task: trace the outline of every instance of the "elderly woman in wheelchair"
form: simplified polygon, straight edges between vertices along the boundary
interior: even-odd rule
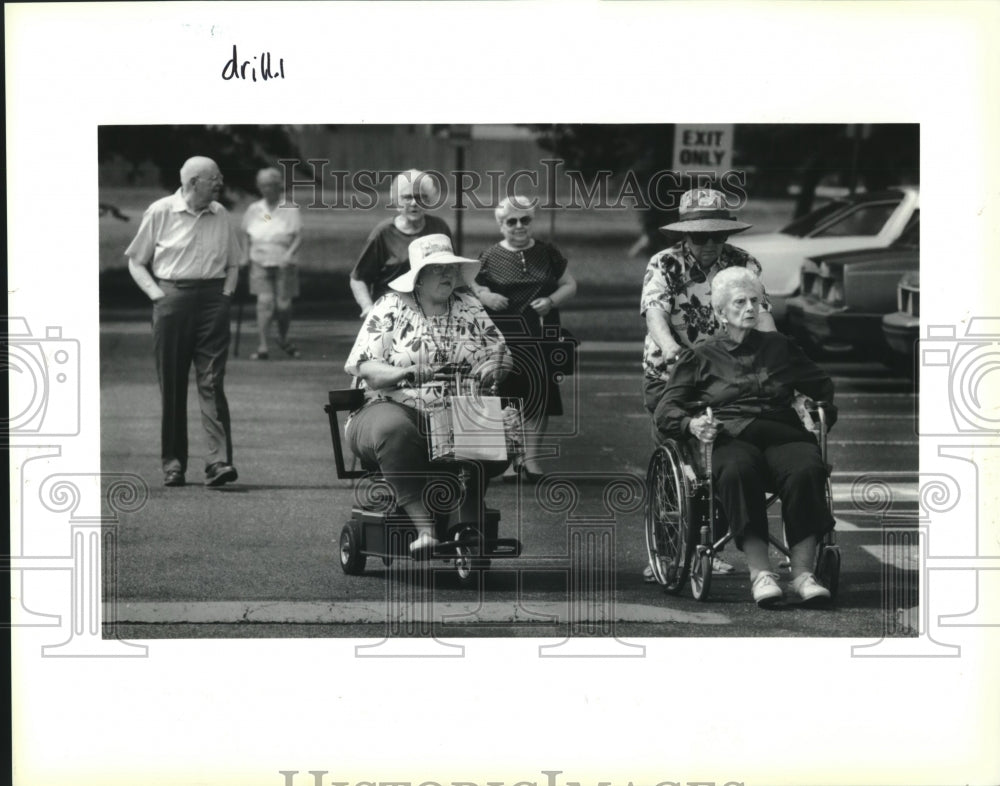
[[[432,383],[443,367],[465,366],[484,386],[494,385],[511,367],[501,336],[477,299],[464,288],[473,283],[480,263],[454,255],[448,236],[429,235],[413,241],[409,246],[410,270],[389,283],[393,291],[379,299],[365,319],[344,369],[359,379],[366,396],[364,406],[351,414],[345,429],[348,444],[364,466],[378,468],[394,492],[396,505],[404,510],[418,533],[408,548],[416,557],[437,545],[435,517],[424,501],[424,489],[434,471],[429,460],[429,431],[425,412],[444,396],[444,386]],[[486,470],[502,473],[506,463]]]
[[[749,568],[753,601],[767,607],[786,597],[769,560],[769,543],[781,546],[769,536],[766,493],[771,489],[781,501],[791,573],[787,601],[815,605],[831,599],[831,590],[816,578],[817,570],[829,585],[836,582],[840,553],[827,554],[834,521],[830,508],[828,469],[825,459],[825,428],[836,420],[832,379],[785,336],[756,329],[762,290],[760,280],[744,268],[723,269],[712,282],[711,304],[726,332],[680,355],[671,380],[654,414],[659,446],[651,464],[651,513],[647,510],[647,539],[651,564],[660,582],[676,592],[693,556],[692,585],[698,598],[711,577],[712,534],[723,520],[734,543],[744,552]],[[820,403],[821,446],[792,406],[797,391]],[[697,486],[708,487],[702,496],[708,512],[698,529],[688,521]],[[661,518],[676,514],[673,528]],[[700,528],[701,546],[693,543]],[[677,491],[663,488],[675,482]]]

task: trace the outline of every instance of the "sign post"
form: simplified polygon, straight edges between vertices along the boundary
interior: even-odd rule
[[[449,139],[455,146],[455,157],[456,177],[460,177],[465,168],[465,154],[466,146],[471,138],[472,127],[468,124],[451,124],[446,133]],[[460,187],[456,194],[455,227],[454,250],[457,255],[462,255],[463,239],[463,227],[464,205],[462,198],[462,191]]]
[[[734,124],[676,124],[674,138],[673,167],[675,171],[682,174],[690,173],[707,174],[717,181],[721,175],[732,168],[733,136]],[[701,183],[694,183],[694,187],[700,187]]]

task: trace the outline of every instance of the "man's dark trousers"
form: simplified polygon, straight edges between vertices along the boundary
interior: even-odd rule
[[[230,413],[224,391],[224,378],[230,340],[230,299],[222,294],[224,279],[173,282],[164,280],[157,282],[166,296],[154,303],[153,316],[154,351],[161,394],[162,411],[161,432],[161,457],[164,472],[172,470],[186,471],[188,454],[187,423],[187,392],[189,371],[193,361],[203,425],[207,438],[206,467],[217,462],[232,463]]]

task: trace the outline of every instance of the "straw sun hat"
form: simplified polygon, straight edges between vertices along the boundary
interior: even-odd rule
[[[444,264],[461,264],[464,284],[471,287],[482,264],[478,261],[456,256],[453,251],[451,240],[445,234],[432,234],[418,238],[410,243],[409,252],[410,270],[389,282],[389,287],[398,292],[412,292],[421,269],[427,265]]]
[[[665,234],[709,233],[724,232],[735,234],[749,229],[753,225],[738,221],[726,206],[725,196],[721,191],[710,189],[692,189],[682,195],[679,207],[679,221],[664,226],[659,229]]]

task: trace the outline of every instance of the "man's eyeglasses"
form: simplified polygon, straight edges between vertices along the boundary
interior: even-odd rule
[[[716,232],[714,233],[693,233],[689,234],[689,238],[692,243],[696,245],[703,245],[711,241],[717,243],[723,243],[727,238],[730,233],[722,232]]]
[[[508,227],[514,227],[520,223],[523,226],[528,227],[532,222],[532,217],[528,216],[524,216],[520,217],[512,217],[506,219],[505,224]]]

